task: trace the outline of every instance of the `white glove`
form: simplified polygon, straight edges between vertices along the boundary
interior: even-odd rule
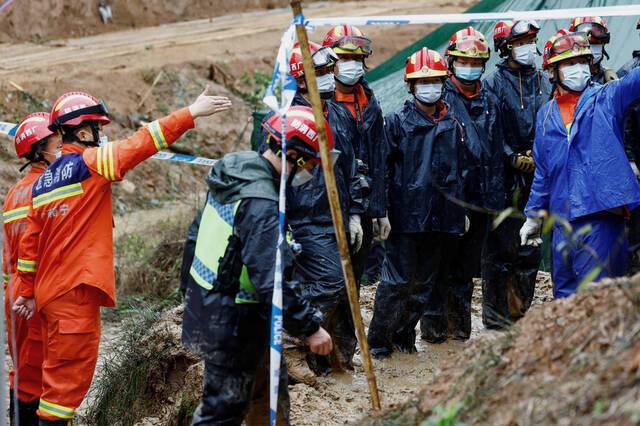
[[[542,239],[540,235],[541,227],[541,222],[537,219],[528,218],[520,230],[519,233],[521,240],[521,245],[527,245],[537,247],[542,244]]]
[[[362,245],[363,237],[363,230],[361,224],[361,220],[359,215],[351,215],[349,218],[349,225],[350,243],[355,252],[359,251]]]
[[[387,240],[391,230],[391,226],[388,217],[384,216],[386,217],[381,218],[373,219],[373,229],[374,239],[378,241],[383,241]]]
[[[469,217],[465,215],[465,234],[469,232],[471,224]]]

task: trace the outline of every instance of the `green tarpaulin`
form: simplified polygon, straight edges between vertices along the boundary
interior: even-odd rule
[[[391,58],[368,73],[367,77],[381,103],[383,110],[387,113],[399,108],[408,97],[403,79],[403,71],[406,58],[415,51],[424,46],[438,51],[443,54],[450,36],[456,31],[466,26],[462,24],[445,24],[399,52]],[[471,8],[466,12],[500,12],[551,9],[610,6],[637,4],[637,0],[594,0],[590,1],[568,0],[484,0]],[[612,34],[611,41],[607,48],[611,58],[604,62],[606,66],[616,70],[631,58],[632,51],[640,49],[640,37],[636,29],[636,24],[638,17],[615,17],[609,18],[605,17]],[[542,27],[539,37],[538,47],[541,51],[547,39],[553,35],[559,28],[568,28],[570,22],[566,20],[540,21]],[[495,21],[473,23],[473,27],[485,34],[493,50],[492,31]],[[495,64],[499,59],[498,54],[492,54],[492,58],[488,64],[486,74],[492,72]]]

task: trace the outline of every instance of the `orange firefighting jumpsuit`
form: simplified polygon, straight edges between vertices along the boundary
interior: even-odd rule
[[[13,363],[13,367],[9,374],[10,387],[12,391],[17,381],[18,400],[28,403],[35,401],[40,397],[42,389],[42,370],[43,352],[42,345],[40,316],[37,312],[29,321],[18,315],[11,315],[12,304],[17,298],[16,272],[19,242],[26,227],[26,220],[31,202],[31,193],[32,185],[45,170],[33,164],[28,174],[12,187],[7,194],[3,207],[3,215],[4,237],[2,245],[3,255],[3,279],[5,294],[5,314],[7,329],[7,339]]]
[[[160,150],[165,149],[194,125],[190,111],[185,108],[140,130],[128,139],[109,143],[104,146],[84,149],[74,145],[65,145],[66,154],[51,165],[33,186],[33,200],[27,219],[27,228],[20,245],[18,262],[19,296],[35,297],[37,309],[41,314],[44,351],[43,376],[43,389],[38,412],[40,418],[50,420],[71,419],[89,389],[97,360],[100,335],[100,306],[115,307],[115,285],[113,262],[113,228],[111,183],[123,179],[125,173]]]

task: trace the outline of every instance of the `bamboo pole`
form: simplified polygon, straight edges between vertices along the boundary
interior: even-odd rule
[[[296,24],[297,39],[303,56],[304,72],[309,95],[313,109],[320,145],[320,151],[325,182],[338,245],[350,308],[360,348],[363,363],[366,374],[370,392],[372,406],[374,410],[380,410],[380,403],[375,374],[367,340],[359,304],[359,299],[349,251],[348,243],[337,190],[334,171],[327,142],[327,133],[324,123],[324,117],[321,100],[317,86],[316,75],[310,52],[308,37],[303,21]],[[294,18],[302,16],[301,0],[292,0],[291,2]]]

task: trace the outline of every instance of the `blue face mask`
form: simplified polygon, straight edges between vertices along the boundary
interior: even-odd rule
[[[480,79],[483,73],[483,67],[474,67],[458,66],[454,67],[455,74],[459,79],[472,82],[472,81],[476,81]]]

